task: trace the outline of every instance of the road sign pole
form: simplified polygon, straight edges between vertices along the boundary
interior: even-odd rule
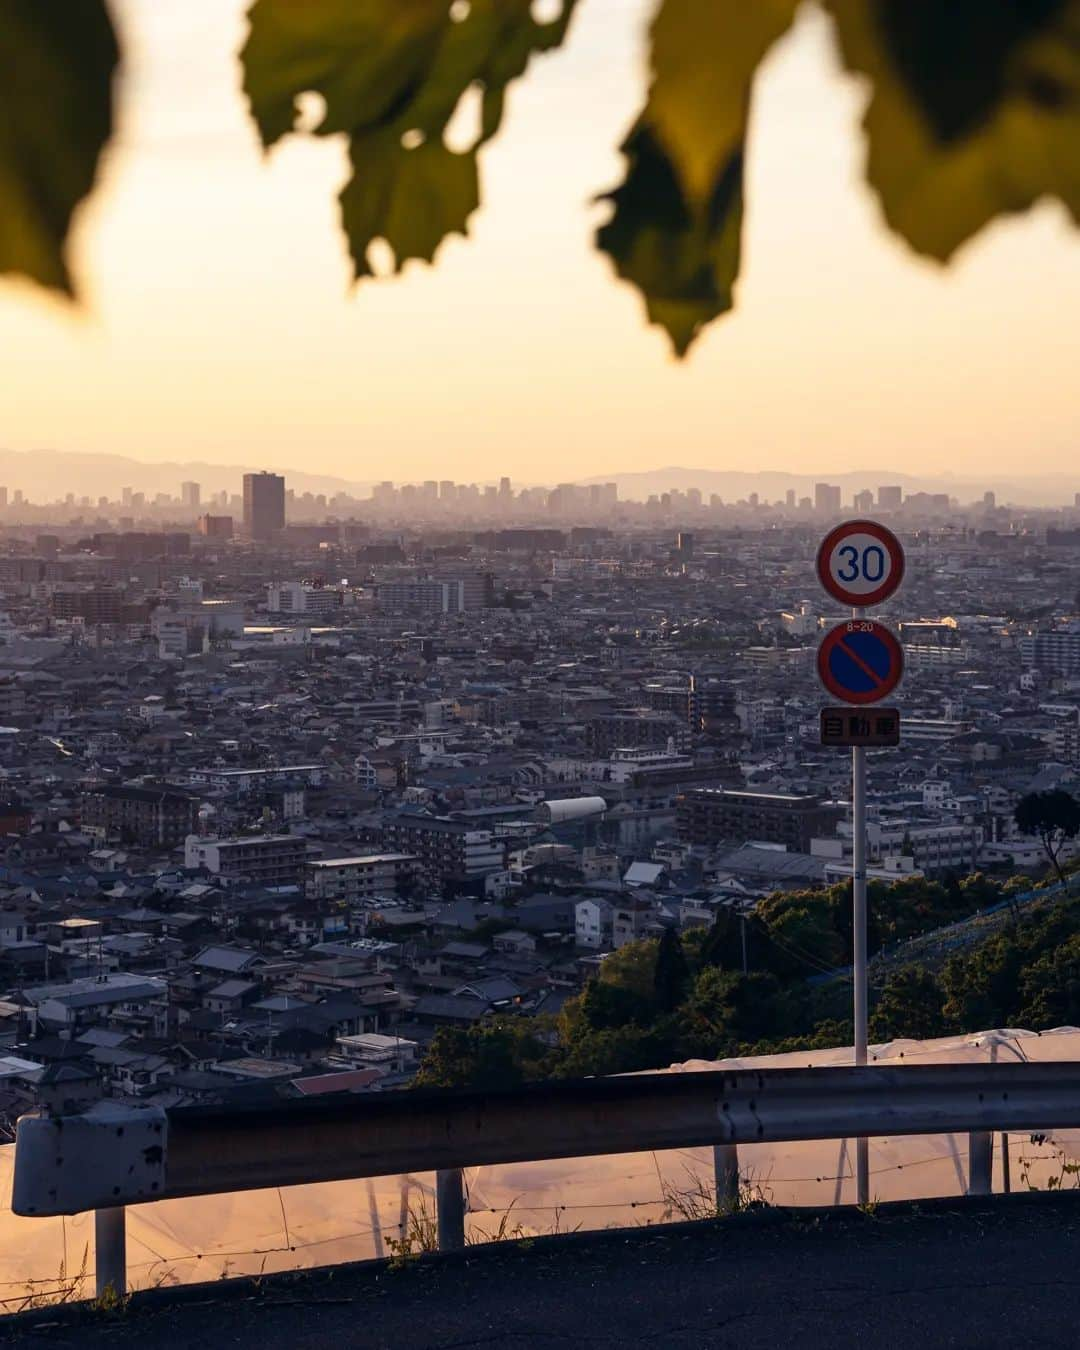
[[[856,1065],[866,1065],[868,1040],[867,989],[866,803],[866,774],[865,747],[857,746],[852,749],[853,859],[853,966],[854,988],[854,1061]],[[864,1205],[869,1202],[868,1142],[864,1136],[856,1140],[856,1180],[857,1204]]]
[[[823,685],[833,697],[857,706],[876,704],[895,688],[903,672],[903,649],[893,634],[879,622],[863,619],[864,612],[887,599],[900,587],[906,569],[903,548],[893,532],[874,521],[860,519],[847,521],[831,529],[819,546],[815,565],[823,589],[835,600],[852,608],[850,623],[836,625],[826,633],[818,648],[818,673]],[[868,1057],[867,900],[866,743],[895,744],[898,739],[897,714],[891,709],[882,729],[875,723],[872,734],[883,739],[870,742],[871,730],[861,725],[845,728],[844,719],[825,709],[822,716],[822,743],[852,745],[852,859],[854,1027],[854,1064],[865,1065]],[[869,1202],[868,1139],[856,1139],[856,1199],[861,1206]]]

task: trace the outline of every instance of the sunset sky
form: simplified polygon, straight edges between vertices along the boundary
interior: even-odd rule
[[[94,198],[79,218],[71,256],[86,299],[76,312],[18,280],[0,281],[0,444],[21,451],[36,447],[306,468],[356,479],[446,477],[546,482],[671,464],[826,472],[871,467],[978,474],[1080,467],[1080,242],[1055,204],[988,229],[946,271],[918,259],[882,228],[875,200],[861,184],[860,87],[839,75],[825,22],[810,12],[770,59],[758,84],[750,155],[745,266],[736,313],[716,323],[680,365],[660,332],[646,327],[640,299],[593,250],[594,196],[619,180],[618,144],[643,95],[643,36],[651,5],[638,0],[583,0],[565,50],[537,61],[510,94],[503,132],[481,157],[485,201],[468,238],[447,242],[434,269],[413,263],[402,278],[351,288],[335,198],[346,171],[343,141],[292,136],[264,159],[238,85],[246,0],[116,0],[114,8],[130,58],[121,83],[121,125]]]

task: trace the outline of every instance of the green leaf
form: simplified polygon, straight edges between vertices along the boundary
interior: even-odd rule
[[[323,96],[327,110],[317,134],[347,133],[354,173],[341,194],[343,221],[358,277],[369,274],[368,245],[382,237],[393,249],[397,270],[409,257],[430,260],[447,234],[466,233],[468,218],[480,203],[476,150],[499,129],[506,85],[525,70],[532,53],[557,46],[565,34],[576,0],[565,0],[559,17],[543,24],[532,17],[530,0],[339,0],[256,0],[250,12],[251,32],[243,52],[245,87],[263,142],[269,146],[294,127],[297,95],[311,90]],[[479,138],[468,151],[453,152],[442,137],[464,93],[478,88],[482,100]]]
[[[676,354],[683,356],[704,325],[731,307],[740,261],[743,166],[752,81],[761,59],[792,22],[797,0],[756,0],[752,6],[735,0],[666,0],[651,27],[653,77],[647,105],[622,148],[628,162],[625,183],[608,196],[615,208],[611,221],[598,231],[598,246],[611,255],[619,275],[642,290],[649,320],[667,329]]]
[[[696,201],[707,200],[745,139],[751,85],[756,69],[772,45],[790,27],[798,0],[688,0],[666,0],[654,21],[651,34],[651,57],[654,76],[645,117],[672,160],[688,197]]]
[[[1057,196],[1080,221],[1080,0],[951,0],[948,5],[919,0],[823,0],[835,19],[842,56],[849,69],[870,76],[874,91],[864,121],[869,143],[868,178],[880,199],[887,223],[919,252],[943,261],[999,214],[1025,210],[1045,195]]]
[[[99,156],[112,127],[112,80],[118,48],[103,0],[64,0],[63,4],[31,0],[0,0],[0,272],[19,272],[48,287],[72,294],[72,284],[64,257],[64,246],[73,212],[93,186]]]
[[[677,355],[684,355],[704,324],[732,307],[732,290],[739,266],[742,213],[742,154],[737,151],[716,183],[711,200],[701,207],[688,202],[673,165],[644,120],[633,131],[623,149],[629,164],[626,180],[609,198],[616,208],[610,222],[598,231],[597,244],[613,258],[619,277],[633,283],[643,294],[649,321],[666,329]]]
[[[479,187],[475,156],[450,153],[440,144],[424,144],[404,154],[380,143],[382,133],[353,139],[351,152],[354,174],[341,193],[342,219],[347,238],[354,243],[354,262],[357,276],[372,275],[366,255],[370,241],[381,236],[392,245],[398,267],[408,257],[432,261],[437,248],[455,220],[464,223],[479,204]]]

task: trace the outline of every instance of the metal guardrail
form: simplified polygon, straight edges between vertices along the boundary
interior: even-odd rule
[[[970,1137],[969,1191],[989,1191],[990,1132],[1080,1127],[1080,1062],[838,1067],[644,1074],[537,1084],[506,1091],[412,1091],[235,1108],[126,1106],[111,1100],[78,1116],[25,1115],[18,1124],[12,1207],[16,1214],[42,1216],[97,1211],[98,1288],[123,1286],[123,1206],[168,1198],[423,1171],[437,1171],[440,1246],[463,1245],[462,1167],[714,1145],[718,1197],[738,1194],[738,1144],[920,1134],[967,1133]]]

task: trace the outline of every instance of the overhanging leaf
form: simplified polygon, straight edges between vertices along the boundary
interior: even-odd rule
[[[19,272],[48,287],[71,293],[72,285],[64,257],[64,246],[73,211],[93,186],[99,156],[112,127],[112,82],[118,48],[103,0],[64,0],[63,4],[29,0],[0,0],[0,272]]]
[[[654,75],[645,116],[673,162],[688,196],[695,201],[707,200],[734,154],[741,150],[745,137],[751,84],[757,67],[772,45],[790,27],[798,0],[691,0],[666,0],[654,21],[651,34],[651,58]]]
[[[869,142],[868,177],[879,196],[887,223],[917,251],[944,261],[998,214],[1025,210],[1045,195],[1057,196],[1080,221],[1080,0],[951,0],[947,5],[923,0],[823,0],[836,22],[841,51],[848,68],[871,77],[874,91],[864,122]]]
[[[358,277],[372,274],[366,255],[369,241],[382,236],[393,246],[398,266],[406,257],[431,261],[447,229],[447,221],[466,221],[479,204],[478,176],[475,156],[450,153],[440,144],[424,144],[403,155],[391,147],[379,146],[379,134],[354,138],[350,152],[355,173],[341,193],[342,219],[348,239],[364,246],[354,248],[354,263]]]
[[[612,256],[618,274],[642,290],[649,319],[667,330],[677,355],[683,355],[704,325],[730,308],[740,261],[743,165],[752,80],[762,57],[792,22],[797,0],[756,0],[752,6],[735,0],[666,0],[652,26],[652,81],[647,105],[622,149],[628,161],[625,183],[609,196],[615,208],[612,220],[598,231],[598,245]]]
[[[372,240],[382,237],[393,249],[397,269],[409,258],[432,259],[440,242],[450,233],[466,233],[468,218],[479,202],[476,149],[498,131],[506,85],[524,71],[532,53],[556,46],[564,37],[576,0],[565,0],[560,16],[545,24],[532,18],[530,0],[354,0],[255,0],[250,13],[251,31],[243,53],[246,92],[264,143],[270,145],[295,126],[297,96],[310,90],[323,95],[327,109],[318,134],[348,133],[354,174],[342,193],[343,221],[358,276],[370,273],[367,252]],[[453,152],[442,137],[463,95],[473,87],[482,91],[481,123],[477,142],[465,152]]]
[[[612,257],[619,276],[633,283],[643,294],[649,321],[666,329],[677,355],[684,355],[704,324],[732,307],[732,287],[738,273],[742,216],[742,151],[731,157],[708,202],[701,206],[688,202],[672,163],[644,120],[635,128],[623,149],[629,166],[625,182],[609,196],[616,208],[610,222],[598,231],[598,245]]]

